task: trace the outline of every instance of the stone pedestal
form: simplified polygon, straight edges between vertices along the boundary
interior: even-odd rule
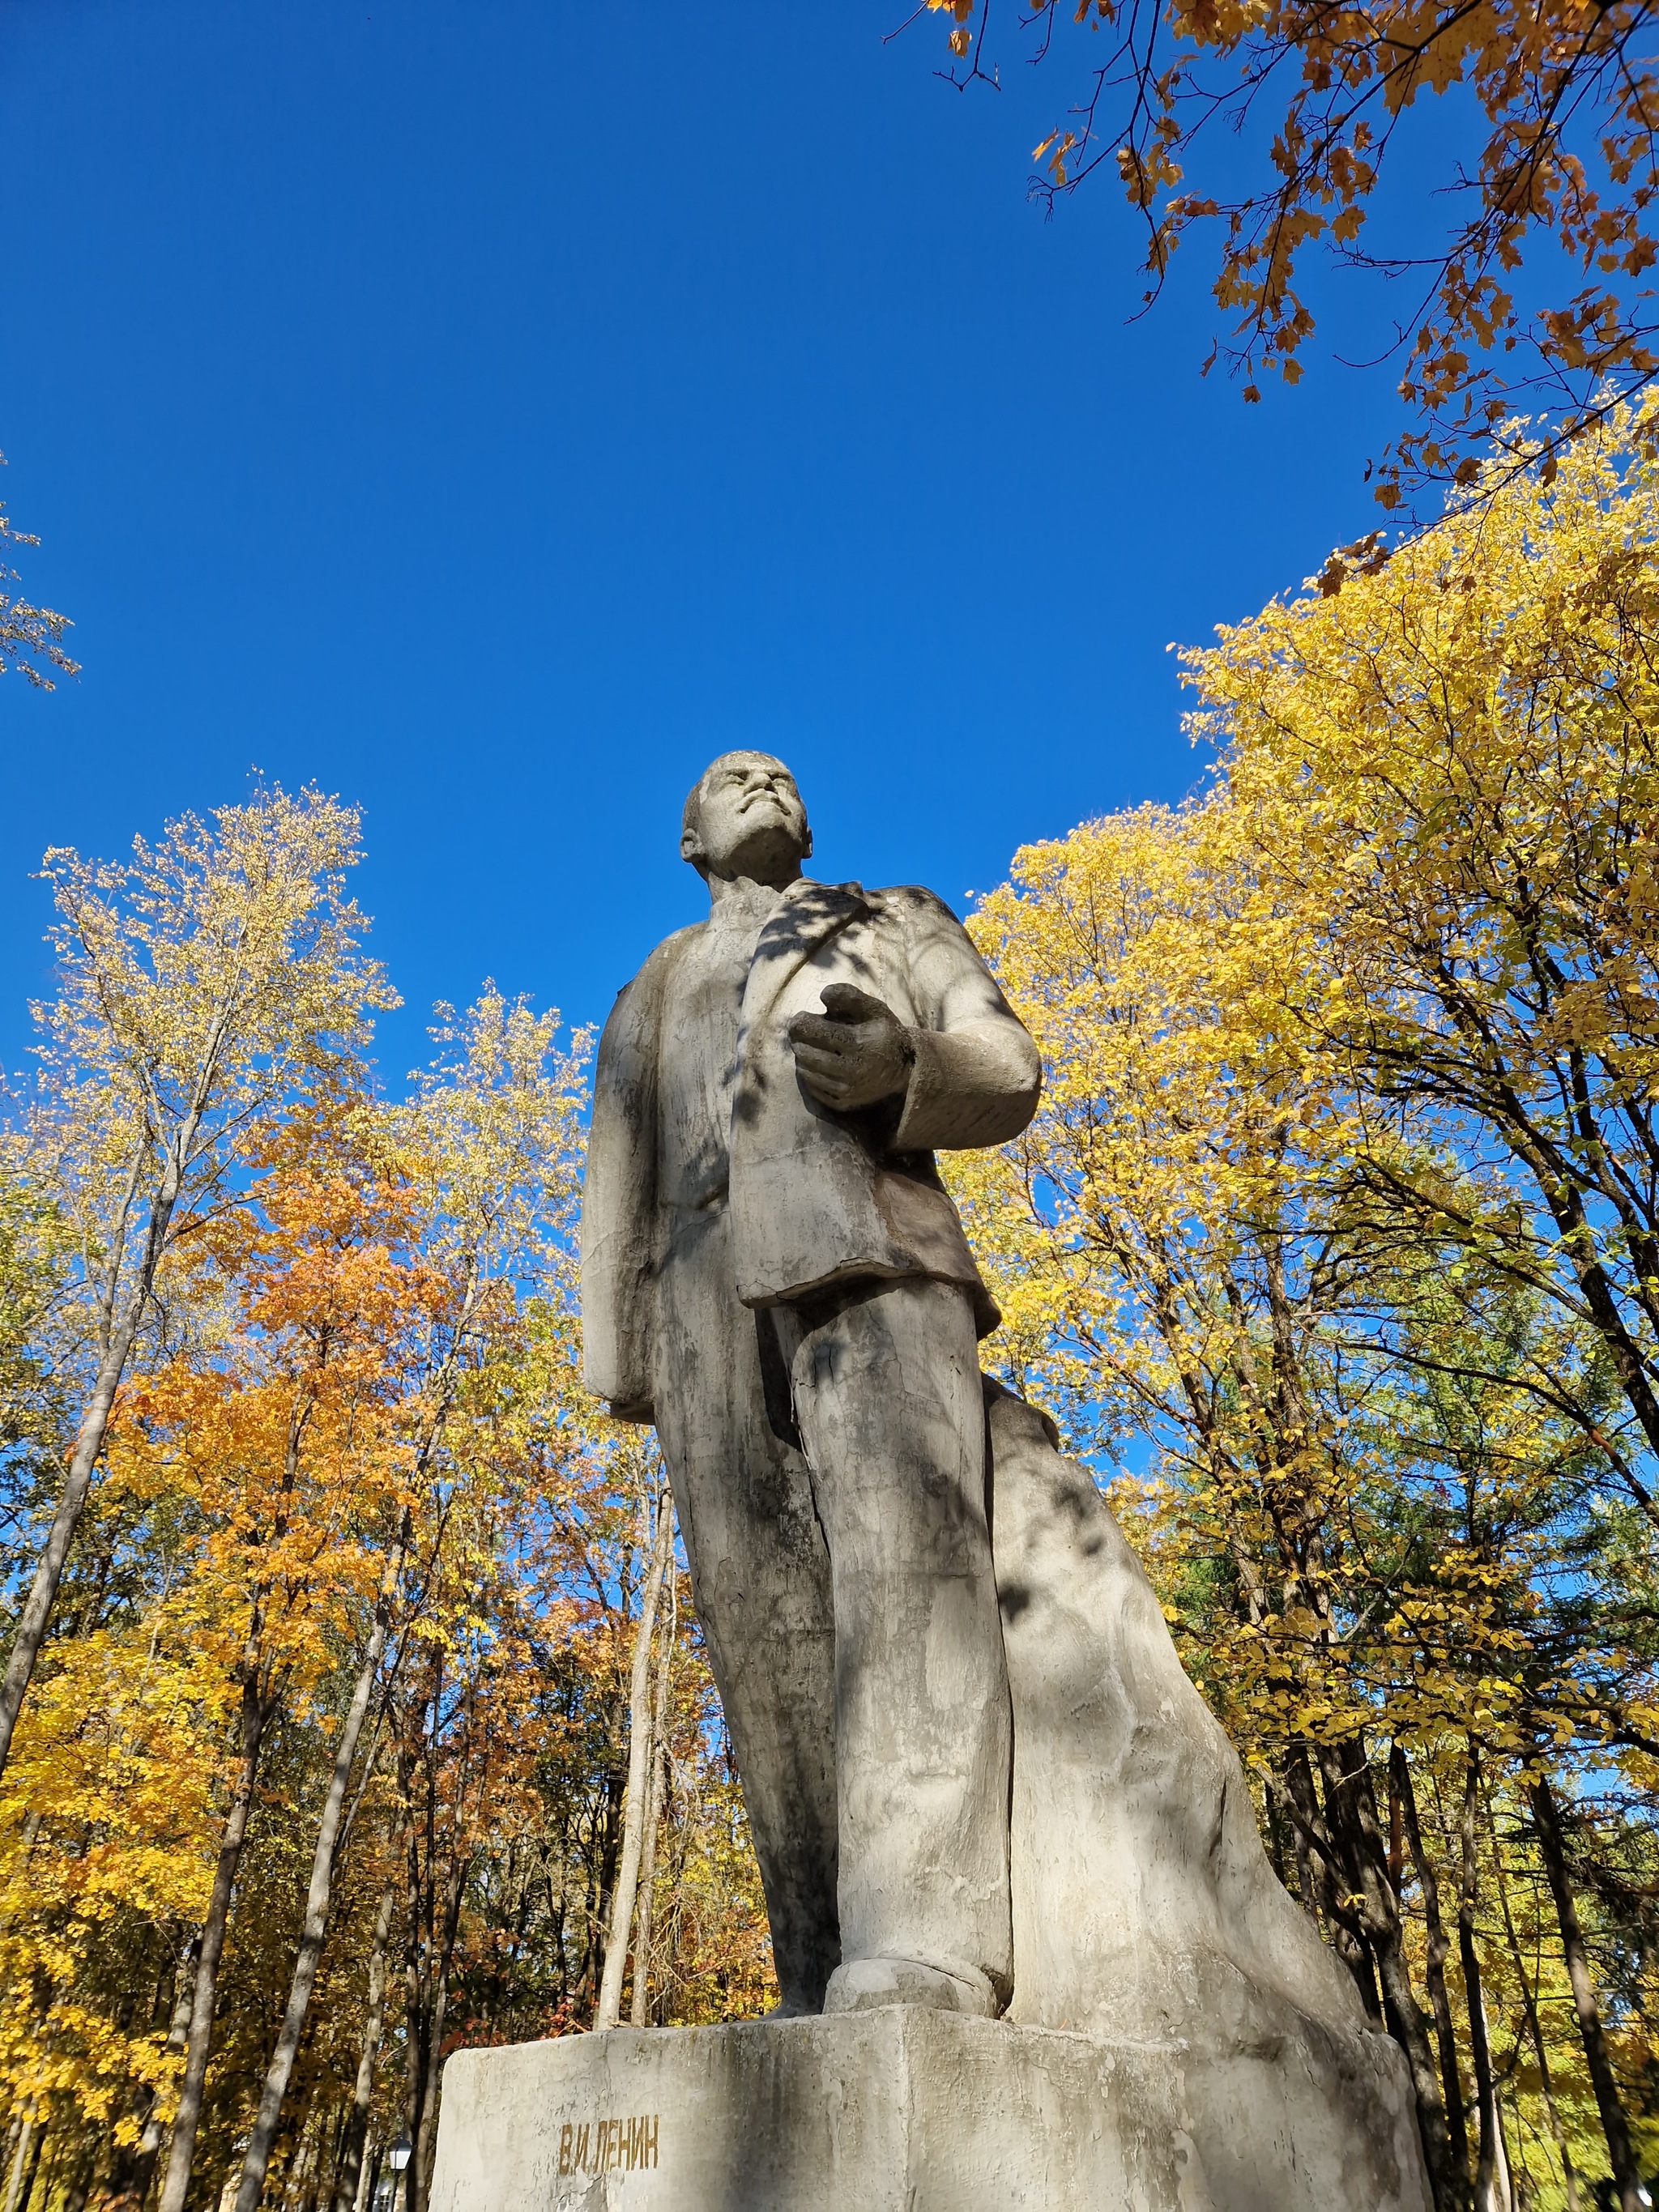
[[[1429,2212],[1404,2057],[1389,2039],[1371,2033],[1278,2039],[1271,2046],[1200,2057],[1182,2044],[1136,2044],[896,2006],[864,2014],[698,2029],[620,2030],[452,2057],[447,2067],[431,2212]]]

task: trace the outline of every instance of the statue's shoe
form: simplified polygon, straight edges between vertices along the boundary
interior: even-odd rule
[[[893,1956],[879,1956],[842,1963],[830,1977],[823,2008],[826,2014],[854,2012],[900,2003],[988,2018],[995,2017],[1002,2006],[989,1977],[964,1964],[948,1969],[918,1960]]]
[[[798,1996],[783,1996],[778,2004],[769,2009],[762,2017],[768,2021],[784,2021],[817,2016],[820,2008],[805,1998]]]

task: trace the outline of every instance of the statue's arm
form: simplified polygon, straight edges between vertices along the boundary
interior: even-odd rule
[[[620,1419],[645,1423],[653,1420],[653,1337],[658,1250],[657,1162],[658,1036],[664,979],[676,939],[668,940],[619,995],[602,1033],[595,1068],[593,1106],[584,1183],[580,1240],[584,1379]]]
[[[911,994],[920,1018],[907,1034],[914,1059],[894,1146],[902,1152],[968,1148],[1005,1143],[1024,1129],[1036,1110],[1042,1080],[1041,1060],[1033,1041],[1008,1004],[966,933],[947,908],[929,892],[907,891],[898,895]]]

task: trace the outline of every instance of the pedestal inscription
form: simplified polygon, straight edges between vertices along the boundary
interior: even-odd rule
[[[897,2005],[866,2013],[711,2028],[613,2032],[457,2056],[448,2061],[432,2212],[1428,2212],[1404,2059],[1385,2038],[1308,2033],[1288,2048],[1233,2051],[1222,2059],[1176,2045],[1132,2045]]]
[[[609,2172],[655,2169],[658,2162],[659,2115],[654,2112],[629,2118],[563,2123],[560,2130],[558,2172],[560,2178]]]

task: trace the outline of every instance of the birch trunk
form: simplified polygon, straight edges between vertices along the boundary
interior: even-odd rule
[[[4,2200],[4,2212],[16,2212],[22,2195],[23,2179],[30,2148],[35,2136],[35,2105],[32,2100],[23,2112]]]
[[[368,1965],[368,2005],[362,2051],[351,2108],[348,2116],[336,2178],[332,2212],[354,2212],[361,2178],[374,2079],[385,2023],[386,1954],[396,1898],[396,1886],[389,1881],[383,1893],[374,1934]]]
[[[225,1937],[234,1887],[250,1814],[264,1733],[272,1708],[251,1674],[244,1685],[241,1759],[234,1792],[222,1840],[195,1977],[185,2071],[170,2140],[168,2160],[158,2212],[183,2212],[190,2184],[197,2134],[202,2113],[205,2074],[214,2026],[217,1973]]]
[[[33,2197],[47,2133],[46,2125],[37,2124],[33,2145],[17,2203],[16,2212],[28,2212]]]
[[[630,2024],[640,2028],[648,2025],[649,1989],[656,1848],[663,1814],[670,1686],[677,1619],[676,1591],[671,1559],[668,1569],[669,1608],[663,1621],[653,1717],[650,1789],[641,1856],[635,1937],[635,1956]],[[659,1510],[665,1514],[671,1510],[665,1497]]]
[[[319,1830],[299,1949],[284,2015],[264,2081],[234,2202],[234,2212],[257,2212],[319,1963],[330,1913],[341,1831],[351,1772],[379,1672],[389,1626],[390,1600],[383,1595],[338,1742]],[[388,1583],[395,1581],[398,1561],[388,1571]]]
[[[369,2212],[380,2177],[384,2159],[384,2145],[376,2142],[372,2157],[365,2163],[360,2178],[357,2197],[354,2204],[353,2212]]]
[[[672,1549],[673,1517],[665,1491],[658,1502],[655,1540],[641,1598],[633,1656],[629,1704],[629,1753],[620,1863],[613,1896],[600,1991],[592,2024],[596,2033],[617,2026],[641,1854],[651,1753],[650,1660],[656,1613]]]
[[[125,2187],[138,2207],[147,2202],[156,2165],[167,2134],[165,2126],[156,2114],[154,2096],[137,2150],[125,2177]],[[181,1963],[178,1986],[165,2049],[170,2057],[179,2057],[185,2051],[193,2003],[193,1993],[201,1951],[200,1934],[191,1942]]]

